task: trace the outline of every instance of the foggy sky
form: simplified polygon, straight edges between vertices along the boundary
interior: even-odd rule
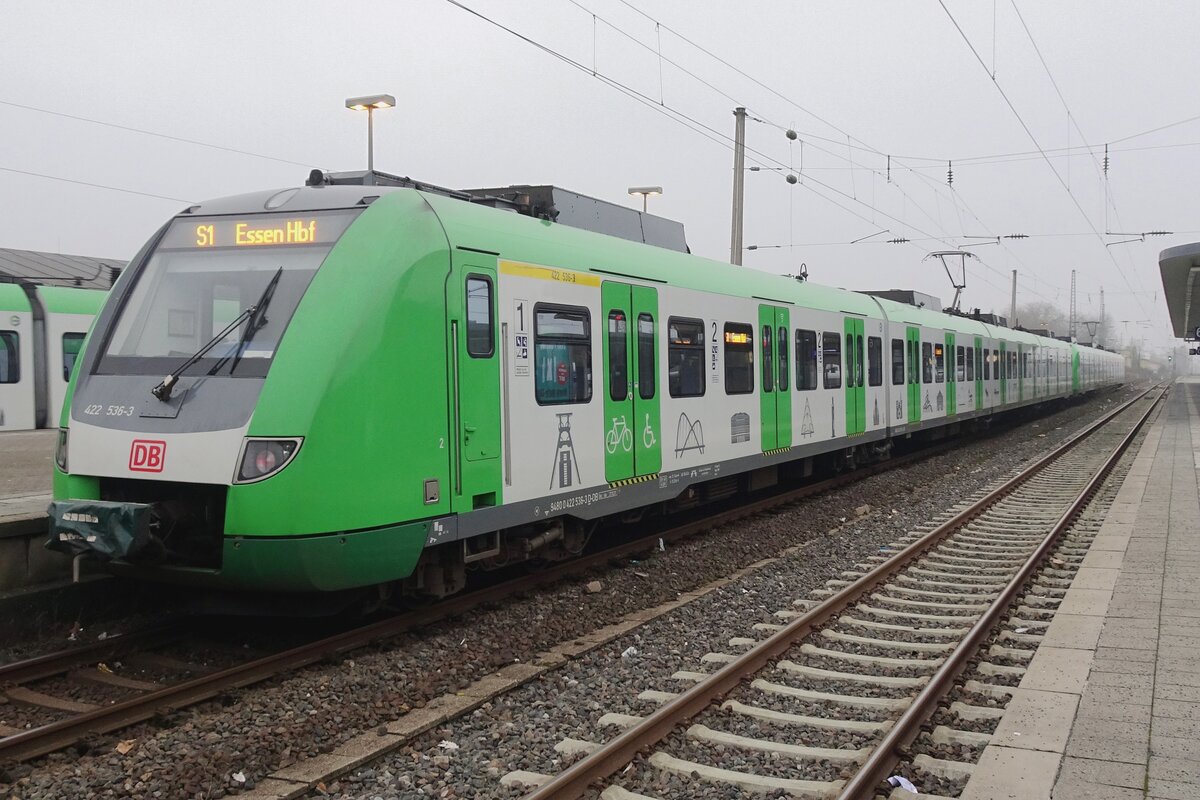
[[[0,16],[0,167],[167,197],[149,197],[0,170],[0,246],[128,259],[154,230],[189,201],[302,183],[310,167],[339,170],[365,167],[366,118],[342,107],[347,96],[390,91],[400,107],[376,113],[376,168],[452,187],[548,183],[635,207],[626,187],[659,183],[666,194],[650,200],[652,212],[684,222],[694,253],[729,259],[732,107],[748,106],[748,162],[783,169],[747,173],[745,232],[745,267],[788,274],[804,263],[815,282],[854,288],[916,288],[949,301],[954,293],[940,265],[924,254],[1014,233],[1031,237],[972,248],[982,261],[969,263],[964,305],[1008,314],[1010,269],[1019,270],[1019,304],[1048,300],[1066,310],[1071,268],[1077,269],[1079,318],[1096,318],[1101,285],[1117,331],[1166,345],[1170,331],[1156,263],[1160,249],[1199,239],[1200,120],[1111,146],[1108,211],[1099,163],[1104,144],[1199,114],[1200,4],[1190,1],[1143,3],[1015,0],[1076,122],[1069,118],[1010,1],[946,3],[983,62],[982,66],[937,0],[718,3],[652,0],[635,4],[664,28],[615,0],[461,0],[464,4],[588,67],[584,73],[443,0],[354,3],[278,2],[5,2]],[[258,154],[246,155],[45,114],[10,104],[30,106]],[[1168,230],[1174,235],[1105,247],[1130,236],[1103,236],[1105,232]],[[1031,142],[997,85],[1049,155],[1068,192]],[[667,116],[668,107],[717,132],[706,138]],[[592,69],[649,98],[641,104],[590,74]],[[680,33],[755,79],[748,79],[680,38]],[[969,159],[1016,153],[998,163],[972,164]],[[1065,159],[1056,148],[1093,144]],[[794,187],[783,179],[789,168],[802,179]]]

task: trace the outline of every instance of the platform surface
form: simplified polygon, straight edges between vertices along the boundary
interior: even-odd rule
[[[9,432],[0,433],[0,528],[17,521],[43,518],[51,498],[52,467],[57,434],[57,429],[47,430]]]
[[[1165,410],[1151,427],[1101,529],[964,793],[966,800],[1040,800],[1200,799],[1200,379],[1183,380],[1174,384]]]

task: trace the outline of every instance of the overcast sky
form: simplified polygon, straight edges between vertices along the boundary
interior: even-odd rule
[[[661,184],[666,194],[650,200],[652,212],[684,222],[694,253],[729,259],[732,107],[748,106],[748,163],[777,169],[747,173],[745,231],[745,267],[784,274],[806,265],[813,281],[852,288],[914,288],[951,300],[950,282],[928,252],[974,244],[963,305],[1008,314],[1010,269],[1019,270],[1018,303],[1049,300],[1067,309],[1071,268],[1077,269],[1079,318],[1097,317],[1101,285],[1117,331],[1165,345],[1170,331],[1156,262],[1160,249],[1200,239],[1200,120],[1145,133],[1200,114],[1200,3],[1039,0],[939,0],[700,2],[681,0],[461,0],[462,4],[585,67],[581,70],[445,0],[343,3],[289,2],[1,2],[0,9],[0,246],[128,259],[157,227],[189,201],[301,183],[310,167],[340,170],[365,167],[366,116],[343,108],[347,96],[390,91],[400,107],[376,113],[376,166],[452,188],[546,182],[630,206],[629,185]],[[1106,247],[1135,235],[1153,229],[1175,233]],[[1111,143],[1107,186],[1101,171],[1104,143]],[[1028,235],[987,245],[981,236]]]

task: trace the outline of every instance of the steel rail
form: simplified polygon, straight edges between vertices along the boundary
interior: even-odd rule
[[[838,795],[838,800],[854,800],[873,797],[879,784],[886,780],[905,749],[915,739],[926,719],[930,717],[983,643],[1008,612],[1011,605],[1050,554],[1064,533],[1073,525],[1165,395],[1165,390],[1148,408],[1105,461],[1066,511],[1059,518],[1038,548],[1029,557],[980,619],[975,623],[962,642],[933,675],[914,701],[903,713]]]
[[[183,682],[0,739],[0,761],[23,761],[62,749],[91,735],[102,734],[150,719],[162,712],[180,709],[213,698],[228,690],[245,687],[312,664],[337,653],[356,649],[508,598],[517,594],[655,547],[659,539],[677,541],[718,526],[843,487],[888,470],[932,457],[963,443],[959,438],[811,484],[785,491],[661,531],[509,581],[444,600],[433,607],[406,613]],[[48,662],[66,656],[75,649],[8,665],[14,676],[26,668],[36,672],[38,659]],[[1115,414],[1138,398],[1121,405]]]
[[[126,653],[131,649],[151,643],[160,643],[180,638],[187,633],[177,623],[167,622],[142,629],[112,635],[105,639],[83,644],[58,651],[0,665],[0,686],[16,685],[64,673],[72,669]]]
[[[595,782],[608,778],[629,764],[642,750],[663,740],[679,725],[700,713],[741,684],[745,678],[760,671],[810,633],[939,544],[946,538],[1018,488],[1074,447],[1102,428],[1152,391],[1152,386],[1094,422],[987,495],[800,616],[705,679],[695,684],[613,739],[526,795],[522,800],[560,800],[581,797]]]

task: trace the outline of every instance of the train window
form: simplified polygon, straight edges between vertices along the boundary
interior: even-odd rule
[[[65,333],[62,337],[62,355],[63,377],[63,381],[69,381],[71,372],[81,350],[82,344],[85,337],[84,333]]]
[[[951,353],[954,360],[954,381],[961,382],[965,380],[965,367],[964,348],[959,345],[956,349],[952,349]]]
[[[777,345],[778,367],[778,389],[782,392],[788,390],[789,386],[788,336],[786,327],[779,326],[778,330]]]
[[[1023,378],[1030,378],[1029,362],[1030,363],[1029,353],[1022,353],[1021,355],[1022,359],[1021,372]]]
[[[669,392],[672,397],[690,397],[703,396],[705,392],[704,371],[704,326],[702,320],[671,317],[668,321],[668,374]]]
[[[724,326],[724,352],[725,386],[726,394],[745,394],[754,392],[753,365],[753,328],[749,325],[727,322]]]
[[[795,333],[796,384],[797,390],[806,391],[818,389],[818,380],[817,337],[815,331],[797,329]]]
[[[637,341],[638,355],[638,391],[641,399],[645,400],[654,399],[656,388],[655,337],[655,328],[653,316],[649,314],[644,313],[638,315],[638,337]]]
[[[770,392],[774,390],[773,373],[772,330],[770,325],[762,327],[762,367],[763,371],[762,382],[764,392]]]
[[[535,391],[536,400],[541,405],[590,402],[592,392],[590,312],[585,308],[537,304],[534,309]]]
[[[627,320],[624,311],[615,309],[608,313],[608,331],[609,385],[610,397],[613,401],[620,402],[628,398],[628,373]]]
[[[834,389],[842,387],[841,335],[837,333],[825,332],[823,336],[822,344],[823,356],[823,384],[825,389]]]
[[[864,386],[864,360],[863,337],[860,335],[853,335],[855,365],[854,376],[855,386],[860,387]]]
[[[877,386],[882,385],[882,339],[879,337],[868,337],[867,342],[867,352],[868,384],[871,386]]]
[[[931,343],[926,342],[922,344],[922,371],[923,383],[928,384],[933,383],[934,369],[933,347]]]
[[[492,281],[488,278],[476,275],[469,275],[466,280],[466,337],[468,354],[472,357],[483,358],[491,357],[494,352],[494,328],[492,294]]]
[[[985,380],[992,380],[992,372],[991,361],[992,357],[990,348],[984,348],[982,352],[983,353],[982,364],[982,369],[983,373],[982,378]]]
[[[934,354],[935,382],[939,384],[945,382],[945,355],[944,346],[940,343],[934,344]]]
[[[966,358],[965,365],[965,379],[971,381],[975,380],[975,367],[974,348],[967,347],[965,353]],[[962,350],[960,347],[960,359]]]
[[[904,383],[905,379],[905,341],[898,339],[891,339],[891,379],[892,385],[900,385]]]
[[[8,384],[20,382],[19,334],[14,331],[0,331],[0,384]]]

